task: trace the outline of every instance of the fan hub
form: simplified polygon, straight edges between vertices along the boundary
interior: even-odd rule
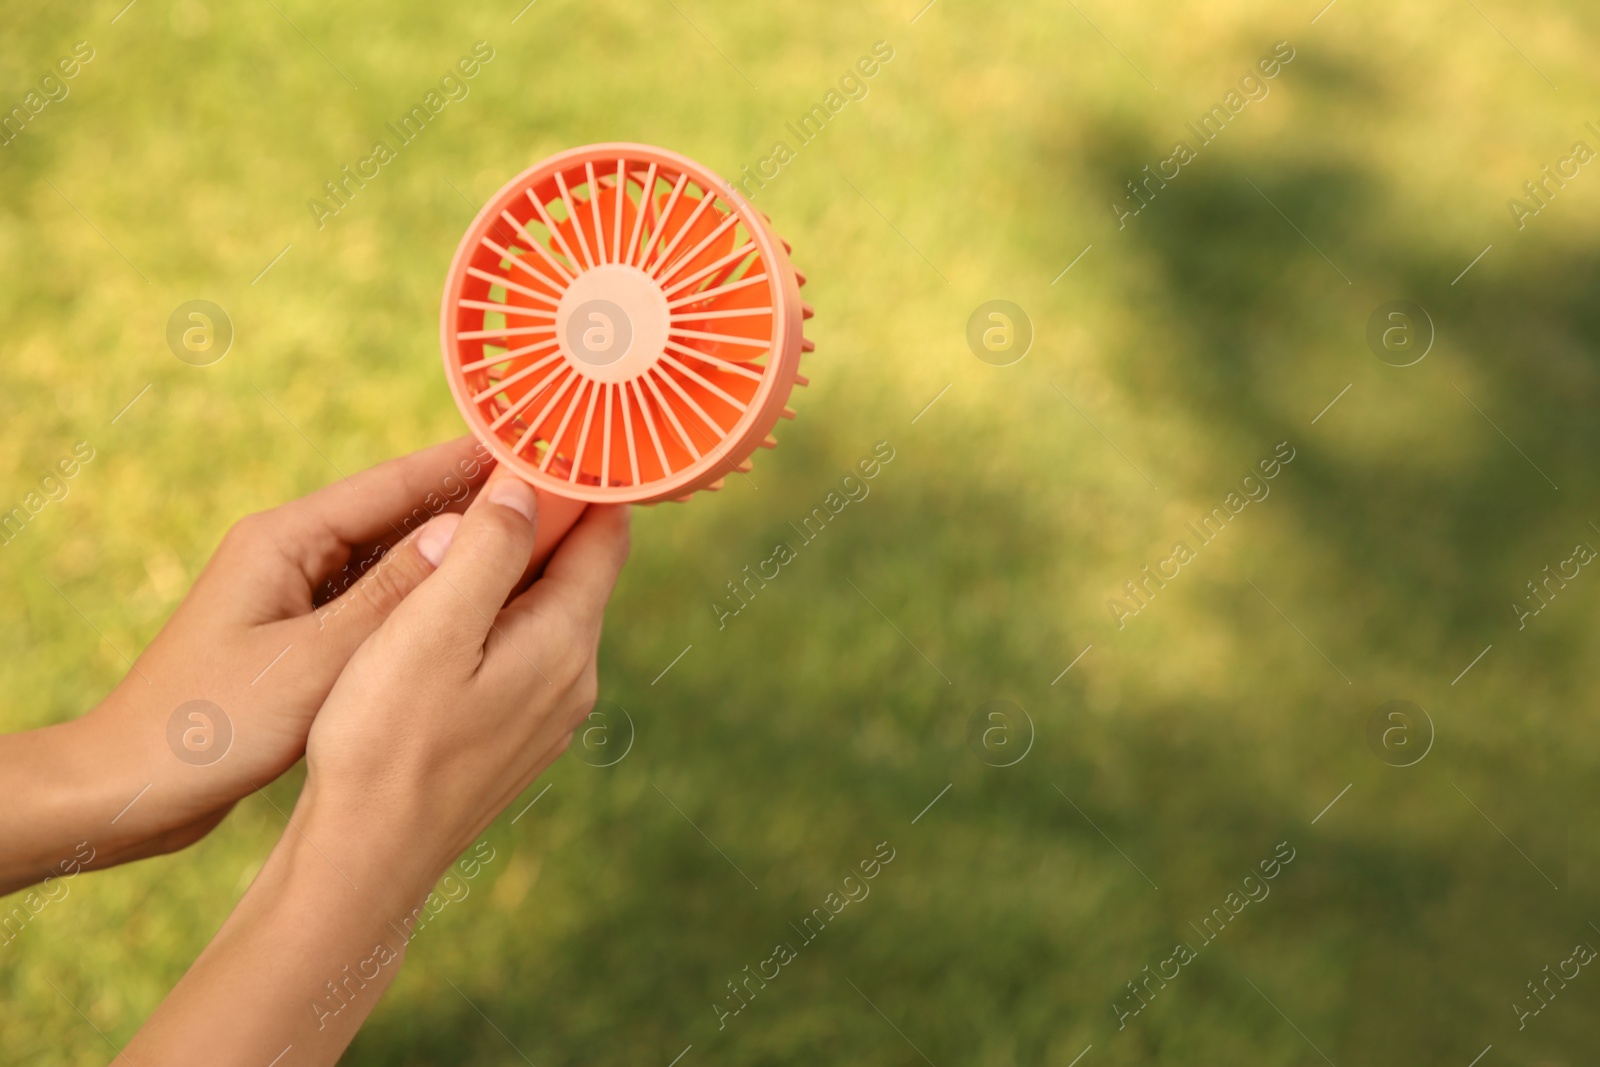
[[[640,268],[626,264],[605,264],[579,274],[563,293],[556,310],[555,326],[561,350],[571,368],[586,378],[601,382],[623,382],[639,377],[657,363],[666,347],[671,314],[663,291],[657,281]]]

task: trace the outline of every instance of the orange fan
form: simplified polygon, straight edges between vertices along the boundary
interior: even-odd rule
[[[729,471],[747,471],[755,447],[776,444],[770,435],[795,384],[807,384],[798,371],[801,352],[812,349],[801,329],[812,310],[799,299],[804,278],[790,264],[787,245],[729,183],[682,155],[642,144],[608,143],[573,149],[538,163],[505,185],[479,213],[458,247],[448,275],[441,310],[441,345],[451,392],[473,432],[497,459],[536,487],[542,505],[536,563],[542,560],[589,503],[683,501],[699,489],[719,489]]]

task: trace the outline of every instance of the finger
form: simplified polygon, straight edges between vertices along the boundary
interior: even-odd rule
[[[483,481],[492,465],[487,453],[470,434],[397,458],[342,479],[277,509],[275,515],[301,547],[295,556],[312,581],[319,581],[344,561],[349,546],[402,538],[440,512],[467,498],[475,485]]]
[[[532,487],[501,467],[496,469],[475,501],[461,519],[440,565],[409,601],[406,610],[418,613],[413,621],[431,628],[457,630],[481,644],[527,565],[536,537],[537,501]]]
[[[513,602],[514,615],[508,622],[508,636],[517,640],[519,629],[532,641],[542,620],[569,619],[598,632],[604,609],[630,549],[631,506],[625,505],[591,505],[556,550],[545,569],[544,576]]]
[[[310,633],[308,643],[317,657],[334,662],[339,670],[359,645],[379,627],[399,605],[437,569],[464,518],[450,512],[436,517],[387,553],[358,580],[304,621]]]
[[[373,541],[349,546],[342,564],[333,568],[313,591],[313,607],[320,608],[349,588],[406,536],[415,532],[414,523],[421,518],[421,511],[402,519],[399,531]],[[469,485],[469,491],[463,496],[457,491],[454,497],[447,499],[444,507],[436,516],[455,514],[458,518],[470,506],[481,490],[481,480],[486,478],[493,465],[492,459],[484,464],[477,476],[480,481],[479,485]]]

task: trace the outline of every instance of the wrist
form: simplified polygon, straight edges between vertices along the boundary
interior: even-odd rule
[[[323,865],[387,920],[397,921],[425,898],[453,859],[422,820],[411,817],[397,806],[370,794],[320,788],[314,775],[309,775],[290,820],[299,833],[286,833],[282,843],[320,858]]]
[[[185,763],[168,748],[165,721],[156,710],[157,701],[136,699],[123,685],[88,713],[75,720],[19,734],[0,736],[0,767],[6,779],[7,802],[0,817],[0,894],[53,875],[70,875],[91,867],[103,867],[183,848],[217,823],[237,797],[217,788],[221,778],[214,768]]]
[[[186,763],[170,745],[167,710],[157,696],[130,691],[132,681],[121,686],[74,725],[78,731],[74,740],[82,752],[78,789],[85,790],[84,778],[92,777],[99,787],[83,794],[94,807],[95,825],[114,849],[137,849],[214,813],[223,814],[241,795],[219,788],[226,773],[218,766]]]
[[[296,1063],[334,1064],[403,964],[409,942],[407,918],[418,904],[405,868],[392,868],[383,852],[304,790],[279,841],[216,937],[126,1051],[140,1062],[196,1062],[221,1063],[266,1063],[276,1051],[292,1045]]]
[[[136,847],[149,831],[125,811],[132,802],[148,798],[149,759],[128,751],[128,740],[108,729],[103,721],[86,716],[73,721],[0,738],[0,766],[6,771],[8,797],[0,821],[0,840],[7,842],[0,856],[0,894],[53,876],[71,876],[90,866],[104,866],[113,857]]]

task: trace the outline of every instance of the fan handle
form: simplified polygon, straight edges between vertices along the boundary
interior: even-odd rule
[[[523,581],[539,577],[552,554],[586,509],[588,503],[535,488],[537,503],[536,535],[529,563]]]

